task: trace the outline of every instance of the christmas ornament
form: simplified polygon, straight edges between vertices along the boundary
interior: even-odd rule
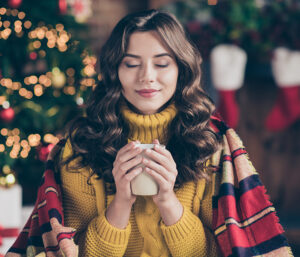
[[[286,48],[281,47],[274,50],[274,55],[271,63],[272,65],[272,70],[274,77],[276,83],[279,88],[278,95],[275,104],[267,118],[265,124],[268,130],[273,131],[279,131],[284,129],[288,127],[297,120],[300,119],[300,74],[299,70],[300,64],[300,51],[292,51]]]
[[[235,98],[237,90],[241,88],[243,84],[246,64],[247,58],[246,52],[240,48],[234,45],[228,45],[222,44],[217,46],[212,50],[210,58],[211,62],[211,70],[213,83],[215,87],[219,93],[219,98],[218,111],[226,123],[232,128],[236,128],[239,118],[239,108]]]
[[[36,60],[37,58],[37,53],[36,52],[32,52],[29,54],[29,58],[32,60]]]
[[[59,0],[59,9],[61,14],[64,15],[67,13],[67,1],[65,0]]]
[[[15,113],[13,109],[14,108],[8,107],[10,108],[2,108],[0,111],[0,120],[1,120],[7,123],[11,122],[14,118],[15,117]]]
[[[38,157],[42,162],[46,162],[47,160],[47,158],[52,149],[53,149],[54,145],[55,144],[49,144],[45,146],[40,145],[37,149],[38,153]]]
[[[76,21],[80,23],[83,23],[92,15],[91,2],[90,0],[67,0],[67,2],[71,8],[71,13],[75,18]]]
[[[20,8],[18,7],[22,4],[22,0],[9,0],[8,3],[8,5],[12,8]]]
[[[66,81],[66,76],[64,72],[61,72],[59,68],[57,67],[56,67],[52,69],[52,76],[51,81],[52,79],[52,85],[56,88],[61,88],[65,85]]]

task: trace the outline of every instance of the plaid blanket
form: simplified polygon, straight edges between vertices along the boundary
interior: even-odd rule
[[[78,248],[72,240],[76,232],[74,229],[64,226],[64,222],[62,204],[62,198],[59,183],[59,174],[54,171],[54,159],[59,154],[60,150],[65,144],[65,140],[61,140],[52,150],[48,157],[46,168],[39,187],[37,197],[33,211],[27,222],[15,242],[4,257],[28,256],[58,256],[56,257],[66,256],[71,257],[78,256]]]
[[[278,220],[273,207],[265,193],[265,189],[259,179],[257,174],[250,161],[241,141],[234,131],[217,118],[213,118],[212,125],[215,129],[224,139],[224,147],[220,153],[220,157],[213,160],[211,165],[215,167],[214,177],[215,181],[215,194],[213,198],[213,221],[214,233],[222,256],[239,256],[243,257],[254,256],[293,256]],[[73,240],[76,230],[64,226],[64,219],[62,207],[62,198],[59,183],[59,175],[54,170],[53,160],[58,154],[65,143],[63,139],[53,149],[48,159],[45,173],[38,191],[38,197],[32,214],[15,242],[6,255],[6,257],[35,256],[64,256],[71,257],[78,256],[78,249]]]
[[[255,169],[249,159],[243,143],[233,129],[227,127],[221,120],[214,118],[213,123],[216,129],[223,137],[224,144],[219,162],[211,164],[216,167],[215,178],[216,184],[215,194],[213,198],[213,222],[214,234],[220,249],[223,256],[239,256],[243,257],[252,256],[293,256],[292,252],[283,233],[285,233],[276,215],[274,207],[270,201]]]

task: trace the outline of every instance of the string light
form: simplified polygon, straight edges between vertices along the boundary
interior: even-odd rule
[[[30,146],[33,147],[38,146],[40,142],[41,138],[42,137],[38,134],[30,134],[28,137],[28,141]]]
[[[25,18],[25,13],[23,12],[19,12],[18,14],[18,18],[21,20]]]
[[[217,5],[218,1],[219,0],[208,0],[208,5]]]
[[[2,128],[0,132],[2,136],[7,136],[8,134],[8,129],[7,128],[3,128],[3,130]]]
[[[4,152],[5,151],[5,147],[4,144],[0,144],[0,152]]]
[[[59,138],[58,138],[55,136],[51,134],[45,134],[43,139],[45,143],[56,144],[59,142]]]

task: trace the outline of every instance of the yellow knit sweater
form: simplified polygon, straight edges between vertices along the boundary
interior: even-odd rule
[[[106,195],[105,190],[105,183],[101,180],[97,180],[93,175],[90,186],[87,182],[90,170],[86,168],[72,173],[62,166],[61,175],[64,213],[65,217],[65,225],[78,230],[76,241],[79,244],[79,256],[107,256],[111,257],[124,256],[134,257],[139,256],[145,257],[166,256],[182,257],[203,256],[217,256],[217,249],[211,229],[212,219],[212,184],[202,180],[189,182],[175,192],[184,209],[181,219],[175,225],[167,226],[161,220],[159,211],[150,196],[145,197],[139,196],[133,206],[128,225],[124,230],[112,226],[105,217],[105,211],[115,195]],[[158,138],[162,144],[166,144],[168,137],[164,132],[176,114],[175,106],[171,105],[159,113],[151,115],[140,115],[132,112],[125,105],[122,109],[122,113],[130,128],[130,134],[127,141],[138,140],[142,143],[152,143],[153,139]],[[63,159],[71,154],[72,150],[69,141],[63,150]]]

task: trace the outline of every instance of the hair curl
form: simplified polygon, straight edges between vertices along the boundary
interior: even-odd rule
[[[175,187],[179,187],[185,182],[201,178],[208,178],[207,174],[204,170],[204,163],[217,149],[221,138],[210,128],[210,118],[215,108],[213,103],[203,90],[200,83],[201,77],[201,64],[202,60],[199,52],[189,39],[182,26],[174,16],[165,12],[154,10],[150,10],[128,15],[117,24],[103,48],[100,55],[100,67],[102,80],[92,93],[87,105],[86,116],[77,118],[69,125],[68,134],[72,146],[73,154],[62,163],[69,165],[71,161],[77,159],[76,164],[72,164],[71,170],[88,166],[93,170],[91,175],[96,174],[106,182],[111,183],[111,193],[116,192],[112,173],[113,165],[118,150],[127,143],[129,128],[120,114],[120,105],[124,98],[122,94],[122,87],[118,78],[118,67],[122,60],[127,49],[130,35],[135,32],[156,31],[175,56],[179,71],[177,86],[173,99],[178,113],[170,125],[169,130],[171,134],[166,147],[171,153],[177,165],[178,173]]]

